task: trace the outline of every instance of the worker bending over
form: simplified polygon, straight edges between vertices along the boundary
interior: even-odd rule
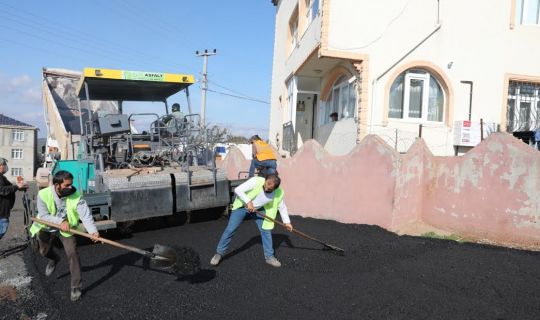
[[[228,224],[222,235],[217,247],[216,254],[211,258],[210,265],[217,266],[226,252],[233,236],[244,219],[254,219],[260,231],[262,240],[265,262],[274,267],[279,267],[282,265],[274,255],[272,240],[272,231],[274,223],[256,214],[256,211],[266,215],[274,220],[279,209],[281,218],[289,232],[293,230],[284,200],[284,192],[280,185],[281,181],[277,174],[268,174],[266,178],[262,177],[253,177],[237,187],[234,191],[237,197],[233,204],[232,211],[230,215]]]
[[[54,239],[59,238],[63,245],[68,260],[71,277],[71,292],[70,297],[72,301],[76,301],[80,299],[82,285],[80,263],[79,257],[76,246],[76,240],[72,233],[66,231],[70,229],[79,229],[79,219],[82,221],[86,231],[95,237],[99,237],[91,212],[85,200],[81,199],[81,196],[73,185],[73,174],[63,170],[57,172],[53,178],[53,184],[39,191],[37,199],[38,218],[61,226],[59,233],[57,229],[47,227],[41,224],[34,222],[30,229],[30,233],[32,237],[37,236],[40,254],[49,260],[45,270],[45,275],[50,276],[54,271],[59,258],[52,249]]]
[[[250,138],[250,142],[252,145],[252,156],[253,156],[251,164],[249,171],[249,177],[253,177],[255,172],[255,168],[267,168],[269,174],[276,172],[277,168],[277,158],[274,151],[270,145],[262,140],[258,135],[255,135]]]

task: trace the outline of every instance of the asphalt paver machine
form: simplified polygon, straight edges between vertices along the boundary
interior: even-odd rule
[[[59,69],[43,69],[43,93],[48,132],[48,150],[52,150],[57,154],[52,158],[51,175],[62,169],[74,174],[74,185],[82,194],[91,209],[99,229],[116,228],[118,223],[213,208],[227,208],[230,202],[230,183],[225,172],[216,167],[214,154],[208,142],[207,134],[198,114],[177,114],[169,112],[168,98],[180,92],[185,93],[190,111],[189,98],[189,86],[195,82],[193,75],[87,68],[81,73]],[[151,103],[147,113],[124,113],[124,102],[140,102],[156,102],[163,107],[161,115]],[[147,126],[142,130],[135,130],[132,124],[134,120]]]

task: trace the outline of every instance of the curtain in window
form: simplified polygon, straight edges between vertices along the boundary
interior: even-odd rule
[[[409,106],[409,118],[421,118],[422,114],[423,94],[424,80],[416,79],[410,79]]]
[[[353,117],[355,116],[356,100],[357,100],[356,93],[356,89],[355,85],[351,84],[347,87],[349,88],[348,92],[349,96],[347,109],[348,117]]]
[[[340,87],[340,118],[345,118],[349,117],[348,108],[348,103],[349,93],[348,89],[349,87],[350,86],[347,85]]]
[[[401,74],[394,82],[391,87],[390,91],[389,118],[403,118],[403,102],[404,74]]]
[[[535,129],[540,129],[540,100],[538,100],[537,103],[536,110],[536,114],[533,120],[534,121],[535,121],[534,125]]]
[[[514,131],[514,126],[515,116],[514,118],[515,112],[514,110],[515,106],[515,101],[514,99],[510,99],[508,100],[507,109],[507,131],[511,132]]]
[[[436,80],[433,76],[430,76],[429,92],[428,115],[428,121],[437,121],[442,122],[443,120],[444,96],[441,88]]]
[[[529,102],[520,102],[519,117],[520,129],[523,130],[530,130],[530,117],[531,103]]]
[[[340,100],[339,88],[335,88],[333,89],[332,106],[332,111],[331,113],[335,112],[339,112],[339,98]]]

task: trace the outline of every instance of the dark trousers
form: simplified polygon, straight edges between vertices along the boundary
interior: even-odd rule
[[[275,160],[266,160],[260,161],[258,160],[254,157],[251,163],[249,170],[249,177],[253,177],[255,172],[256,168],[264,168],[268,169],[267,174],[275,174],[277,169],[277,161]]]
[[[41,231],[36,235],[39,243],[39,251],[42,256],[57,263],[60,259],[58,255],[52,249],[55,239],[59,238],[64,248],[68,260],[71,277],[71,288],[81,288],[81,273],[80,262],[76,244],[75,236],[65,237],[57,232],[51,232]]]

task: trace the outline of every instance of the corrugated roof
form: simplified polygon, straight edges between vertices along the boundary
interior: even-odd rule
[[[35,127],[31,125],[17,120],[0,113],[0,125],[9,126],[29,127]]]

